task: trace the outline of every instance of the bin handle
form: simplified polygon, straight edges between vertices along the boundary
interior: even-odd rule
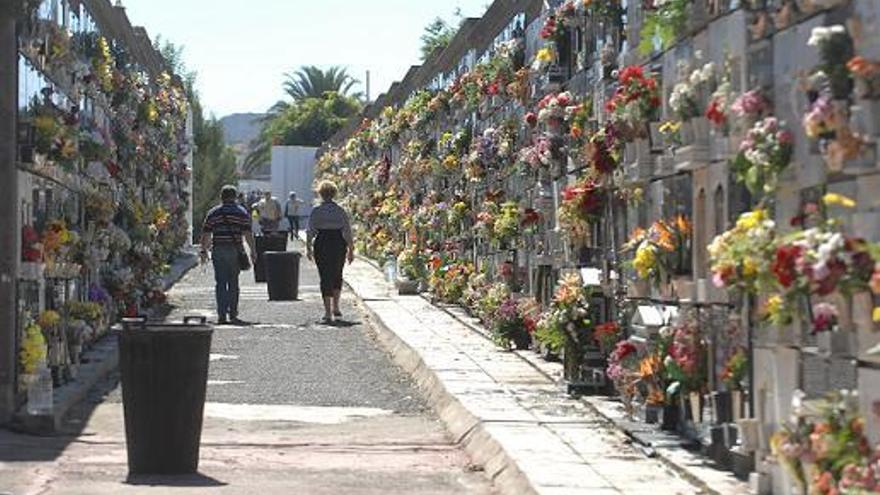
[[[207,325],[207,317],[199,315],[191,315],[189,316],[184,316],[183,321],[185,325]]]
[[[135,327],[141,330],[146,330],[147,316],[142,316],[122,318],[123,328],[128,329]]]

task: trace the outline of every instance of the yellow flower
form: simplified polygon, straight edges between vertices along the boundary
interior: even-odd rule
[[[548,48],[541,48],[536,55],[536,59],[541,62],[552,62],[554,58],[554,54],[552,50]]]
[[[633,265],[637,272],[639,278],[646,279],[650,276],[655,267],[657,261],[656,252],[656,248],[652,245],[648,243],[642,243],[637,250],[634,258]]]
[[[781,295],[776,294],[770,297],[769,297],[764,307],[764,314],[772,320],[777,320],[781,315],[785,309],[785,303]]]
[[[823,203],[827,206],[833,206],[831,205],[840,206],[846,208],[854,208],[856,205],[855,201],[843,195],[835,193],[826,193],[822,199]]]
[[[660,126],[658,130],[663,134],[672,134],[678,132],[682,126],[681,122],[675,121],[667,121]]]
[[[880,306],[873,308],[872,317],[874,322],[876,323],[880,323]]]
[[[767,217],[766,210],[759,208],[756,210],[742,214],[737,221],[736,228],[743,230],[750,230],[759,226]]]
[[[751,258],[745,258],[743,265],[743,275],[746,277],[751,277],[757,274],[758,270],[758,266],[756,262]]]

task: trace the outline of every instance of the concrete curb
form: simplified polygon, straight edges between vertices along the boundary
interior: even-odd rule
[[[519,469],[516,461],[508,454],[485,427],[486,423],[475,416],[457,400],[455,396],[446,389],[434,371],[427,366],[418,352],[403,342],[363,300],[353,287],[346,284],[358,298],[361,306],[368,315],[372,327],[376,332],[378,341],[392,357],[395,363],[411,376],[454,438],[465,450],[478,465],[484,467],[486,473],[504,494],[538,495],[529,478]]]
[[[118,368],[119,358],[116,336],[111,333],[94,343],[93,348],[83,355],[84,364],[81,364],[75,380],[55,390],[53,398],[53,410],[51,415],[31,415],[27,413],[26,404],[17,412],[9,428],[13,430],[36,435],[49,435],[59,433],[63,419],[70,410],[85,399],[92,388],[103,380]],[[177,282],[198,264],[198,257],[192,252],[183,251],[175,260],[169,272],[163,279],[163,285],[166,290]]]

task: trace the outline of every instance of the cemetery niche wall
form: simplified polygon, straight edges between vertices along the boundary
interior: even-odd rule
[[[750,481],[758,493],[873,493],[878,489],[880,428],[880,308],[880,245],[877,102],[880,97],[880,39],[876,33],[880,4],[870,0],[675,0],[670,2],[594,0],[520,4],[510,12],[496,2],[477,24],[381,98],[322,152],[318,176],[338,181],[356,222],[357,252],[388,268],[407,292],[423,290],[438,304],[461,305],[479,319],[503,349],[534,349],[547,359],[562,359],[568,392],[577,395],[615,395],[624,414],[690,440],[718,465]],[[473,41],[481,26],[495,26],[492,40]]]

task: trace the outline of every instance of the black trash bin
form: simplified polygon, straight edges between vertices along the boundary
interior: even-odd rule
[[[266,271],[268,279],[268,293],[270,301],[290,301],[298,299],[299,271],[301,253],[297,252],[277,252],[271,251],[265,253],[265,257]]]
[[[284,252],[287,248],[287,233],[270,233],[265,235],[256,237],[255,240],[257,252],[257,257],[254,269],[255,282],[260,283],[267,282],[266,266],[265,259],[265,253],[270,251],[277,252]]]
[[[159,475],[197,473],[211,342],[213,330],[204,317],[188,317],[181,323],[147,323],[145,318],[124,320],[118,339],[129,475]]]

